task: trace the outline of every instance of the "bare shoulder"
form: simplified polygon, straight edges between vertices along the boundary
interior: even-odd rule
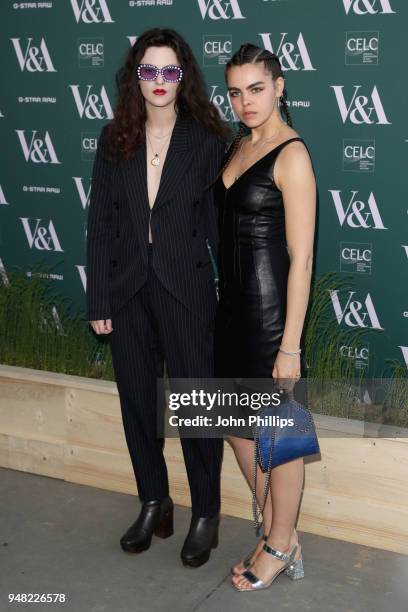
[[[300,140],[296,140],[287,144],[282,150],[277,158],[274,171],[275,181],[279,189],[285,187],[289,184],[294,184],[294,180],[302,182],[305,180],[312,183],[314,182],[314,174],[310,155],[304,142]],[[301,138],[293,129],[294,135],[285,140],[296,137]]]
[[[278,166],[285,167],[291,167],[291,168],[311,166],[311,161],[309,152],[303,140],[296,140],[288,143],[282,150],[277,159]],[[288,136],[285,140],[290,140],[292,138],[300,138],[302,137],[293,130],[293,135]]]

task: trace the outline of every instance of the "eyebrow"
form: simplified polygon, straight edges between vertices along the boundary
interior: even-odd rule
[[[251,89],[258,85],[261,85],[266,84],[262,81],[259,81],[249,85],[246,89]],[[229,91],[234,90],[239,90],[239,88],[237,87],[229,87],[228,89]]]

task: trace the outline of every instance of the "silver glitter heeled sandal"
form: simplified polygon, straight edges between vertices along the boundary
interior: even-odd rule
[[[283,572],[290,578],[294,580],[304,577],[304,571],[303,567],[302,556],[295,563],[294,559],[299,545],[297,542],[287,554],[270,547],[266,542],[263,547],[264,551],[278,559],[286,563],[274,574],[270,580],[264,581],[260,579],[248,569],[241,574],[251,585],[250,587],[240,587],[234,584],[231,585],[237,590],[241,592],[245,592],[265,589],[271,586],[276,577]]]
[[[285,575],[291,579],[296,580],[304,578],[304,571],[302,553],[298,560],[294,560],[284,571]]]
[[[245,569],[244,571],[250,567],[251,563],[251,559],[255,551],[254,549],[243,561],[242,563]],[[242,574],[242,572],[234,572],[234,567],[235,566],[231,567],[230,572],[231,574],[237,576]],[[267,541],[267,536],[263,534],[262,539],[262,540]]]

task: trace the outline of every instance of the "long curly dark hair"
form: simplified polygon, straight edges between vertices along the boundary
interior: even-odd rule
[[[165,46],[173,49],[183,70],[183,78],[178,87],[176,99],[176,107],[178,116],[191,116],[222,139],[227,140],[229,136],[229,130],[221,120],[219,113],[214,105],[209,101],[205,84],[202,74],[190,47],[186,41],[174,29],[153,28],[143,33],[137,40],[128,53],[124,65],[116,72],[117,103],[114,114],[114,118],[106,127],[104,138],[104,158],[115,162],[133,157],[137,146],[141,144],[145,137],[145,124],[147,117],[145,101],[140,89],[136,72],[137,65],[141,62],[147,48],[154,46]]]

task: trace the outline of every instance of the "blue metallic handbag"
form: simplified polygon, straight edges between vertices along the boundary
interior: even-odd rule
[[[257,460],[263,472],[297,458],[318,453],[320,449],[312,416],[309,410],[295,400],[292,395],[278,406],[267,406],[259,416],[261,422],[255,429],[255,442],[257,450]],[[283,424],[292,422],[293,425],[280,426]]]
[[[261,528],[260,518],[263,513],[269,488],[272,468],[297,458],[318,453],[320,449],[312,416],[309,410],[294,399],[293,394],[289,393],[284,402],[277,406],[268,406],[262,409],[259,414],[260,418],[254,432],[254,455],[252,501],[254,524],[257,536],[259,536]],[[257,468],[258,464],[262,471],[268,473],[265,479],[263,495],[263,503],[259,506],[256,495],[257,487]],[[290,423],[293,419],[293,425],[281,427],[283,422]]]

